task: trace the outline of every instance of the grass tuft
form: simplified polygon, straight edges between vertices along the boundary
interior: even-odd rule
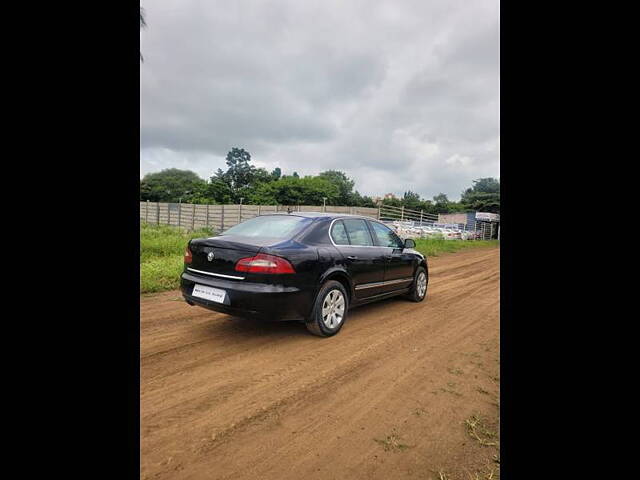
[[[497,437],[497,433],[490,430],[484,419],[477,415],[473,415],[465,421],[465,426],[466,424],[468,434],[479,443],[484,446],[498,446]]]
[[[403,451],[412,447],[408,445],[401,442],[401,438],[394,432],[382,439],[383,440],[377,439],[373,440],[382,445],[385,451]]]

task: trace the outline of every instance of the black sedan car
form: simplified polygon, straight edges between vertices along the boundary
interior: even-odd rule
[[[259,216],[236,225],[216,237],[190,240],[186,249],[181,284],[182,293],[187,303],[232,315],[273,320],[299,320],[305,323],[311,333],[321,336],[335,335],[344,326],[350,307],[402,294],[418,303],[425,298],[428,281],[428,269],[426,258],[414,249],[416,243],[410,239],[403,241],[385,224],[368,217],[305,212]]]

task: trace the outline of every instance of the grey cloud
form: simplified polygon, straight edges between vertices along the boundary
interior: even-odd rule
[[[145,6],[149,27],[141,32],[141,49],[146,61],[141,66],[141,174],[174,166],[190,168],[205,177],[223,165],[226,152],[233,146],[247,147],[258,165],[309,174],[337,167],[356,179],[356,188],[365,194],[398,193],[411,189],[428,197],[444,191],[453,199],[478,176],[499,176],[499,7],[497,1],[318,2],[196,1],[168,2],[157,0]]]

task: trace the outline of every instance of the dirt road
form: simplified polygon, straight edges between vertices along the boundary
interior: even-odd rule
[[[499,419],[499,249],[491,247],[464,251],[429,259],[430,279],[427,300],[418,304],[402,299],[392,299],[354,309],[338,336],[327,338],[312,337],[301,323],[263,323],[235,318],[187,305],[176,291],[141,298],[141,479],[393,479],[397,478],[438,479],[499,478],[498,437]]]

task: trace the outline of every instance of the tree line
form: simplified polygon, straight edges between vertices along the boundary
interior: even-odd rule
[[[270,172],[263,168],[258,168],[251,164],[251,154],[242,148],[233,148],[226,156],[227,170],[218,169],[208,181],[199,177],[195,172],[173,168],[145,175],[140,182],[140,200],[158,202],[179,202],[203,204],[219,204],[288,205],[322,205],[325,197],[327,205],[370,207],[379,206],[372,197],[360,194],[355,188],[355,182],[339,170],[324,171],[315,176],[300,177],[295,171],[290,175],[284,175],[279,167]],[[450,201],[446,194],[440,193],[429,200],[412,191],[405,192],[403,196],[383,199],[380,204],[420,210],[430,213],[446,213],[472,211],[500,213],[500,184],[497,178],[482,178],[477,180],[461,194],[460,202]]]

